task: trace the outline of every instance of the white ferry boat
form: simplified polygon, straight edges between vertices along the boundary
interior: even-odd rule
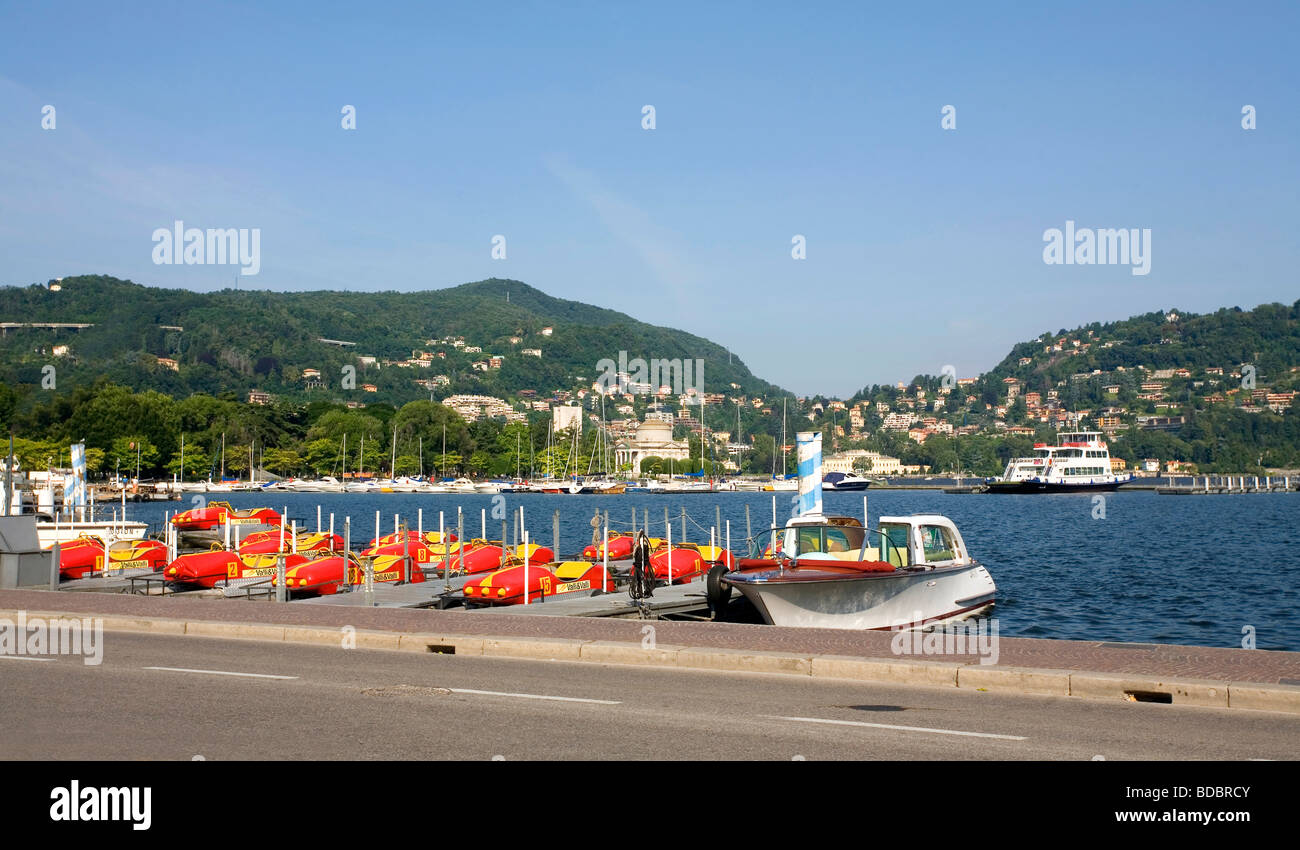
[[[1059,434],[1059,445],[1035,444],[1033,457],[1014,458],[1009,461],[1002,477],[987,482],[989,492],[1014,493],[1059,493],[1114,490],[1131,479],[1131,473],[1112,473],[1109,451],[1101,432],[1081,431]]]

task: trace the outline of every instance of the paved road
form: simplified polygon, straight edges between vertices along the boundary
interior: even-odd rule
[[[797,677],[409,653],[109,632],[102,666],[86,666],[75,656],[36,661],[0,657],[0,758],[15,759],[439,759],[918,759],[1299,759],[1300,717],[1275,713],[983,693],[946,688],[849,683]]]

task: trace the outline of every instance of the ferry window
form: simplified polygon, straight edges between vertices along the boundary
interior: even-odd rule
[[[935,562],[952,560],[956,558],[956,546],[948,529],[941,526],[922,526],[921,533],[924,554],[927,562]]]

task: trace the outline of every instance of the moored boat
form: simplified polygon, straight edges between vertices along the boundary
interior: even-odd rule
[[[1053,446],[1043,443],[1035,444],[1033,457],[1014,458],[1009,461],[1002,477],[986,481],[987,493],[1065,493],[1113,491],[1131,479],[1131,474],[1112,472],[1108,447],[1101,432],[1080,431],[1059,434],[1059,445]]]
[[[931,514],[880,517],[878,529],[865,529],[856,518],[809,516],[791,519],[781,540],[774,539],[781,530],[771,530],[755,537],[748,557],[739,560],[736,571],[711,576],[725,598],[727,586],[738,590],[757,608],[764,620],[773,625],[847,629],[899,629],[952,621],[982,615],[994,607],[996,588],[986,568],[971,557],[958,530],[949,518]]]
[[[770,625],[867,630],[905,629],[964,619],[988,612],[995,603],[996,587],[986,568],[972,557],[953,521],[936,513],[881,517],[874,530],[853,517],[822,516],[821,435],[814,432],[798,434],[798,514],[782,529],[773,528],[752,538],[748,555],[731,571],[721,564],[711,569],[706,580],[707,594],[714,611],[723,611],[733,588],[740,592]]]
[[[485,605],[523,605],[526,593],[529,605],[551,598],[589,596],[604,592],[613,592],[615,588],[612,571],[605,570],[603,566],[586,561],[570,561],[553,564],[507,567],[465,584],[460,595],[467,608]]]

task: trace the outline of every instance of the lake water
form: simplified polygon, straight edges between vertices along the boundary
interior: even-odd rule
[[[1257,648],[1300,650],[1300,493],[1217,496],[1161,496],[1149,491],[1107,493],[1102,504],[1092,495],[951,495],[929,490],[868,491],[868,505],[873,523],[883,514],[941,513],[955,521],[973,555],[988,567],[998,587],[996,615],[1003,635],[1067,639],[1170,643],[1237,648],[1252,629]],[[596,509],[609,512],[612,528],[627,529],[634,508],[640,523],[645,511],[661,535],[666,507],[673,520],[673,539],[679,539],[682,508],[686,508],[688,540],[705,542],[718,510],[724,524],[730,520],[732,549],[743,553],[747,505],[755,534],[772,523],[773,499],[770,493],[592,496],[530,494],[493,496],[389,494],[275,494],[238,493],[222,496],[238,508],[269,504],[314,527],[317,505],[336,516],[336,531],[342,532],[342,517],[351,515],[353,548],[374,536],[375,510],[381,511],[384,533],[391,531],[395,512],[415,526],[417,509],[423,509],[425,530],[436,529],[440,510],[454,528],[457,506],[463,509],[467,536],[481,532],[481,512],[486,510],[489,537],[500,538],[501,520],[522,506],[530,535],[545,546],[552,544],[552,516],[559,510],[562,554],[570,555],[591,541],[590,520]],[[128,505],[128,516],[159,526],[165,513],[191,506],[186,502]],[[825,493],[825,511],[862,517],[861,493]],[[791,508],[790,492],[776,494],[777,522],[783,525]]]

